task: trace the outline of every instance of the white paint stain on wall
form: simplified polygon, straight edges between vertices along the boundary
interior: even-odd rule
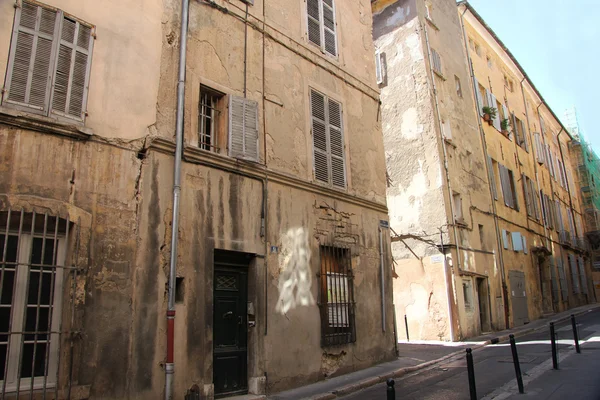
[[[424,125],[419,123],[419,118],[417,109],[413,107],[406,110],[402,115],[401,129],[401,133],[404,139],[411,140],[418,138],[423,132],[424,130]]]

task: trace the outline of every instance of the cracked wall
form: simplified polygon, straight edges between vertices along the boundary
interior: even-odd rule
[[[393,280],[399,337],[406,336],[403,320],[407,314],[410,338],[451,340],[451,321],[455,339],[475,335],[479,330],[478,307],[465,307],[462,291],[463,280],[475,280],[474,275],[490,279],[496,289],[500,291],[497,268],[492,253],[494,242],[488,244],[489,253],[482,253],[478,227],[483,224],[485,233],[489,235],[494,229],[493,221],[489,214],[491,207],[482,147],[469,86],[470,79],[461,38],[462,34],[454,2],[442,0],[431,2],[431,18],[426,18],[425,4],[420,1],[379,1],[374,4],[374,38],[377,49],[386,55],[387,79],[381,87],[383,132],[389,181],[388,198],[391,226],[404,240],[393,242],[393,253],[399,277]],[[430,72],[430,47],[440,55],[442,69],[439,74]],[[454,224],[457,207],[451,208],[450,193],[461,197],[460,219]],[[456,79],[461,83],[462,95],[457,92]],[[446,256],[440,254],[441,244],[446,247]]]

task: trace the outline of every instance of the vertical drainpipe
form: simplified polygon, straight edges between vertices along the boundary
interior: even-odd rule
[[[171,248],[169,272],[168,289],[167,328],[167,355],[165,367],[165,400],[171,400],[173,396],[174,368],[174,334],[175,312],[175,287],[177,267],[178,234],[179,212],[181,185],[181,170],[183,147],[183,117],[184,119],[186,56],[188,23],[189,5],[189,0],[182,0],[180,40],[179,69],[177,88],[176,136],[176,146],[174,164],[173,200],[172,219]]]
[[[502,245],[496,204],[493,189],[491,185],[493,173],[488,163],[487,143],[485,138],[485,134],[479,113],[477,111],[477,122],[479,129],[481,142],[485,160],[484,164],[488,178],[488,186],[492,208],[495,232],[498,249],[498,257],[500,265],[502,289],[502,296],[504,309],[505,327],[509,329],[508,298],[508,291],[506,283],[504,259],[503,256],[503,245]],[[466,31],[464,27],[464,14],[469,10],[466,6],[460,17],[461,27],[463,34],[463,40],[467,57],[469,72],[471,79],[471,85],[473,89],[474,101],[475,107],[477,107],[477,92],[478,88],[475,85],[475,75],[470,56]],[[490,318],[491,321],[491,313]]]
[[[441,139],[441,145],[443,152],[443,158],[444,168],[448,192],[453,232],[457,256],[457,266],[460,271],[461,265],[460,247],[458,239],[456,225],[453,200],[453,193],[450,180],[449,172],[446,149],[443,136]],[[429,70],[431,77],[434,101],[435,101],[435,106],[436,118],[440,132],[442,132],[442,125],[437,93],[437,88],[435,82],[435,75],[432,64],[432,56],[428,36],[427,26],[423,26],[424,33],[427,47]],[[450,307],[449,310],[449,314],[451,330],[451,341],[454,341],[454,332],[453,327],[454,319]],[[446,258],[444,252],[444,266],[446,266]],[[448,301],[450,304],[450,293],[448,293]],[[444,273],[446,276],[447,272],[445,267]],[[447,289],[449,292],[449,286],[447,282]]]
[[[384,283],[385,285],[384,272],[384,264],[383,241],[383,234],[382,229],[383,228],[379,227],[379,236],[380,258],[380,273],[381,295],[381,300],[382,322],[382,331],[386,333],[386,328],[385,297],[385,288]]]

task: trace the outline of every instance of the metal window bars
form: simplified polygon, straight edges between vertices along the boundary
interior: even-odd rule
[[[338,246],[329,246],[321,245],[320,250],[320,270],[317,275],[320,281],[319,305],[321,317],[321,343],[322,347],[350,343],[356,342],[355,311],[354,291],[353,282],[354,277],[351,267],[351,253],[349,248]]]
[[[204,150],[213,151],[218,151],[216,136],[216,123],[220,110],[217,109],[217,104],[221,96],[203,88],[201,88],[200,99],[200,107],[198,120],[199,140],[199,147]]]
[[[72,224],[68,217],[64,219],[58,216],[10,209],[0,211],[0,386],[1,398],[28,398],[47,399],[69,398],[71,389],[72,344],[66,352],[62,349],[73,336],[75,286],[79,268],[67,265],[68,240],[71,233],[78,239],[79,224]],[[63,360],[63,364],[69,363],[68,370],[61,366],[61,355],[69,355],[69,359]],[[69,371],[68,379],[59,379],[59,371]],[[79,240],[76,241],[73,259],[77,259]],[[71,322],[64,318],[69,308],[71,312]],[[72,297],[69,302],[62,298],[70,292]],[[64,330],[63,321],[67,321],[70,331]],[[63,388],[59,397],[59,386]],[[69,291],[67,283],[72,285]]]

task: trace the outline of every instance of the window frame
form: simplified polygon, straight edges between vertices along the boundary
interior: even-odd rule
[[[93,54],[93,47],[95,39],[95,26],[57,8],[35,1],[26,1],[30,6],[37,7],[36,16],[36,28],[32,29],[21,25],[21,18],[23,11],[23,4],[15,8],[15,14],[13,20],[12,34],[4,83],[4,88],[0,100],[1,105],[29,113],[40,115],[57,120],[61,122],[74,123],[84,125],[87,114],[87,106]],[[19,32],[23,32],[34,35],[34,40],[43,35],[47,40],[51,40],[51,49],[46,78],[47,82],[44,103],[41,107],[30,103],[9,99],[10,89],[13,79]],[[70,48],[71,56],[67,86],[68,94],[65,100],[65,110],[73,98],[72,85],[77,52],[83,52],[87,56],[81,102],[81,113],[78,117],[66,111],[62,112],[54,107],[55,88],[58,74],[59,52],[62,45]],[[53,35],[39,31],[41,15],[46,10],[56,12]],[[65,19],[71,20],[76,24],[72,43],[63,44],[62,31]],[[37,42],[32,45],[29,68],[30,70],[25,91],[25,97],[27,98],[31,86],[34,58],[37,51]],[[78,45],[78,35],[81,24],[89,29],[88,48],[86,49]]]
[[[50,240],[56,239],[53,256],[57,262],[50,265],[43,263],[42,272],[54,269],[53,277],[52,318],[50,322],[50,338],[38,339],[39,332],[36,336],[34,343],[51,343],[49,348],[44,356],[46,374],[25,378],[20,376],[19,366],[21,366],[23,349],[26,341],[23,337],[22,328],[16,328],[18,333],[13,333],[14,329],[9,329],[8,337],[6,371],[6,383],[0,378],[0,385],[6,384],[5,394],[17,391],[28,391],[32,386],[32,378],[34,390],[55,387],[59,364],[59,353],[60,327],[61,323],[64,280],[64,270],[67,248],[67,237],[63,234],[43,234],[36,232],[26,233],[8,229],[0,234],[6,238],[11,236],[18,237],[17,257],[15,281],[13,285],[14,290],[11,305],[11,326],[25,326],[26,311],[28,307],[28,294],[29,274],[31,270],[31,255],[35,239]]]
[[[337,28],[336,7],[335,0],[331,0],[331,6],[327,4],[324,4],[326,0],[312,0],[318,2],[319,18],[318,22],[308,11],[309,3],[311,0],[307,0],[306,3],[306,38],[308,43],[320,48],[321,53],[328,55],[337,59],[339,57],[338,32]],[[310,33],[309,20],[311,19],[318,23],[320,36],[320,43],[317,44],[310,39]],[[329,30],[334,35],[335,55],[326,50],[325,37],[325,29]],[[334,31],[327,27],[325,25],[324,21],[325,19],[323,10],[325,6],[331,9],[333,18]]]
[[[339,101],[314,88],[310,87],[309,94],[310,131],[312,139],[313,181],[322,185],[326,185],[339,190],[348,190],[348,182],[346,152],[346,147],[343,116],[343,104]],[[318,178],[317,167],[316,152],[327,157],[327,182]],[[324,120],[319,119],[313,112],[313,93],[323,98],[324,106]],[[315,135],[315,122],[324,125],[325,142],[326,150],[322,149],[315,145],[316,140]],[[333,159],[343,162],[343,171],[344,186],[336,185],[334,177]],[[333,154],[331,142],[331,136],[332,126],[334,131],[339,131],[341,144],[341,156]],[[331,119],[329,108],[331,102],[338,104],[340,113],[339,120],[339,128],[330,123]]]
[[[197,145],[200,149],[216,153],[220,153],[221,148],[219,145],[222,139],[221,139],[223,127],[223,118],[226,114],[223,105],[226,99],[227,95],[206,85],[200,85],[198,108],[198,125],[197,129],[198,141]],[[210,98],[212,104],[209,106],[212,114],[210,118],[211,122],[211,134],[207,135],[203,132],[205,128],[204,119],[208,117],[204,113],[204,108],[207,107],[203,102],[205,96]],[[208,145],[202,141],[204,136],[208,136],[212,138],[212,141]]]

